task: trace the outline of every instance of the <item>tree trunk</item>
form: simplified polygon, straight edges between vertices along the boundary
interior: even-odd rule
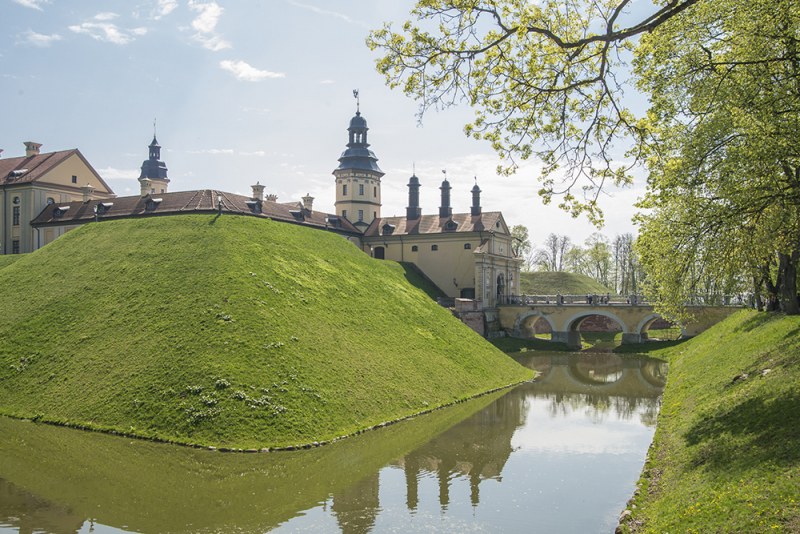
[[[781,295],[781,299],[784,312],[788,315],[800,315],[800,304],[798,304],[797,285],[797,269],[800,258],[800,250],[796,250],[790,254],[779,253],[779,269],[781,281],[779,287]]]

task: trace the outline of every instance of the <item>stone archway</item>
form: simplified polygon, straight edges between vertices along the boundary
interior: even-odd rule
[[[513,331],[515,337],[525,338],[523,326],[527,321],[534,317],[536,317],[535,321],[542,319],[548,323],[552,332],[555,332],[557,329],[555,324],[549,316],[543,313],[535,310],[533,311],[529,311],[519,316],[515,322]]]
[[[663,319],[663,316],[660,314],[654,313],[647,316],[640,321],[637,327],[636,332],[640,337],[641,340],[646,340],[648,337],[647,332],[652,324],[659,319]],[[688,337],[688,335],[684,326],[679,324],[673,323],[681,329],[681,339]]]

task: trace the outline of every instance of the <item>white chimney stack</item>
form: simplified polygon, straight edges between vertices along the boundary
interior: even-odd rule
[[[83,203],[86,203],[92,200],[93,200],[93,193],[94,187],[87,183],[87,185],[82,187],[83,197]]]
[[[303,197],[302,196],[304,210],[305,209],[309,211],[312,211],[312,207],[314,199],[314,197],[311,197],[309,193],[307,193],[307,195]]]
[[[251,186],[252,188],[252,200],[262,200],[263,202],[264,196],[264,192],[265,186],[261,185],[259,181],[257,184]]]
[[[29,157],[40,154],[40,148],[42,145],[41,143],[29,142],[25,142],[24,144],[26,148],[26,157]]]
[[[141,186],[141,196],[144,197],[152,193],[152,181],[146,178],[139,179]]]

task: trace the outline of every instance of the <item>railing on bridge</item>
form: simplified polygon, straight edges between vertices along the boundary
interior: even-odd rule
[[[642,294],[620,295],[614,295],[605,294],[567,295],[506,295],[499,304],[524,306],[541,305],[573,305],[596,306],[624,306],[653,305]],[[747,299],[743,299],[741,295],[718,295],[712,297],[694,296],[687,300],[686,305],[691,306],[720,306],[743,307],[748,305]]]

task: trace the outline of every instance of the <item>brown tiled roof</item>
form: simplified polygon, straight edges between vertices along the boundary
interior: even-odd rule
[[[489,231],[497,231],[496,224],[501,218],[501,212],[485,212],[475,217],[468,213],[454,214],[449,218],[441,218],[436,215],[423,215],[417,220],[408,221],[405,217],[386,217],[375,219],[364,233],[365,237],[375,237],[384,234],[383,226],[387,224],[395,227],[390,235],[411,235]],[[454,230],[446,230],[445,226],[450,219],[458,224]]]
[[[0,185],[10,185],[30,183],[37,180],[68,158],[75,154],[83,161],[110,193],[114,193],[83,156],[77,148],[68,150],[35,155],[28,157],[0,158]],[[14,171],[27,171],[16,177]]]
[[[112,199],[93,200],[86,203],[79,201],[49,205],[31,222],[31,226],[43,226],[87,222],[93,219],[95,205],[102,212],[100,205],[108,206],[106,212],[98,215],[99,219],[112,219],[166,215],[197,212],[217,212],[219,207],[218,195],[222,194],[222,212],[254,216],[324,228],[326,224],[326,218],[336,216],[316,211],[294,210],[283,204],[265,201],[261,203],[261,214],[254,211],[254,202],[250,197],[214,190],[197,190],[148,195],[144,197],[139,196],[119,197]],[[353,234],[362,233],[345,219],[339,218],[341,226],[334,229]],[[154,209],[147,209],[150,200],[155,204]],[[60,216],[56,216],[58,210],[62,212]],[[69,208],[65,211],[61,210],[65,207]]]

